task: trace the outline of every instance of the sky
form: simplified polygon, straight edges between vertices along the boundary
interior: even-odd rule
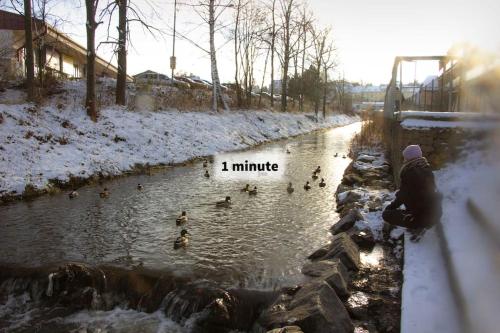
[[[359,82],[377,84],[389,82],[394,57],[400,55],[444,55],[452,47],[460,43],[468,43],[490,52],[500,53],[500,0],[420,0],[416,1],[398,0],[308,0],[308,5],[322,27],[331,26],[337,51],[338,66],[333,76]],[[162,29],[164,34],[154,37],[146,32],[136,23],[131,26],[132,46],[129,50],[128,69],[131,75],[150,69],[170,75],[169,60],[172,50],[173,0],[137,0],[148,21]],[[191,73],[210,80],[210,64],[208,54],[192,43],[181,39],[176,39],[177,72]],[[204,49],[208,49],[208,25],[194,12],[192,7],[180,4],[177,13],[177,26],[179,31]],[[68,21],[60,28],[85,46],[85,12],[79,0],[68,0],[53,9]],[[221,80],[225,82],[234,80],[233,45],[226,34],[217,34],[218,64]],[[403,81],[422,80],[438,68],[435,64],[407,64],[404,68]],[[102,47],[97,52],[105,58],[110,58],[111,52]],[[106,27],[102,24],[97,32],[98,38],[105,38]],[[232,13],[229,7],[222,16],[229,21]],[[256,76],[261,78],[263,66],[258,63]],[[147,3],[153,5],[157,14],[152,14]]]

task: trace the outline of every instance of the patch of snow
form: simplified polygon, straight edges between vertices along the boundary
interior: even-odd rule
[[[410,333],[452,333],[461,332],[459,317],[450,288],[444,261],[439,244],[439,240],[434,227],[426,232],[418,243],[411,242],[407,233],[405,237],[404,262],[403,276],[401,324],[401,332]]]
[[[0,196],[23,193],[27,185],[40,189],[47,188],[50,180],[67,181],[72,177],[87,178],[95,174],[118,175],[134,168],[136,164],[150,165],[177,163],[196,157],[212,155],[221,152],[246,148],[253,145],[268,141],[306,133],[317,129],[345,125],[359,120],[359,118],[343,115],[331,115],[323,122],[317,123],[304,114],[299,114],[257,111],[237,111],[217,113],[205,112],[183,112],[175,111],[153,112],[148,111],[132,112],[123,108],[113,107],[102,109],[98,123],[92,122],[78,102],[66,109],[48,105],[36,109],[30,104],[15,105],[0,104],[0,108],[4,121],[0,126]]]
[[[422,128],[462,128],[472,130],[483,130],[494,129],[498,127],[498,123],[491,121],[447,121],[437,120],[415,119],[404,119],[401,123],[402,127],[407,129]]]

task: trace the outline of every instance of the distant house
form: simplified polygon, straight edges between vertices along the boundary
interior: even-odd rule
[[[76,42],[66,35],[50,25],[43,22],[37,19],[33,19],[33,32],[35,71],[41,67],[59,77],[77,79],[85,77],[86,73],[86,58],[87,52],[86,48]],[[11,12],[0,10],[0,77],[7,79],[25,76],[25,67],[24,63],[25,45],[24,16]],[[117,68],[109,62],[97,56],[95,68],[97,77],[107,77],[116,78],[117,74]],[[129,82],[133,79],[129,77]]]
[[[135,82],[138,83],[159,84],[167,84],[170,82],[170,78],[166,75],[151,70],[147,70],[141,73],[140,73],[133,76]]]

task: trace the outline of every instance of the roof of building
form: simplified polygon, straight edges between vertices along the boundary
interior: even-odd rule
[[[41,35],[46,34],[51,36],[62,42],[81,54],[85,56],[87,55],[87,49],[64,33],[58,30],[49,24],[45,24],[40,20],[35,18],[34,21],[39,24],[40,29],[36,30],[42,31],[37,35],[33,35],[34,40],[40,37]],[[0,30],[24,30],[24,15],[2,10],[0,10]],[[118,72],[118,68],[104,59],[96,55],[96,62],[114,72]],[[129,81],[133,81],[131,77],[127,75]]]

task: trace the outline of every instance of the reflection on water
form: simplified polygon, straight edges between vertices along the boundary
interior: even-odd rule
[[[334,192],[350,159],[333,158],[336,151],[341,156],[347,152],[350,139],[360,127],[360,123],[257,147],[255,151],[291,150],[291,154],[287,155],[285,177],[279,182],[261,181],[250,184],[258,186],[259,194],[253,197],[239,191],[246,182],[227,182],[204,178],[202,163],[181,167],[174,167],[153,175],[133,176],[106,182],[112,196],[106,199],[99,198],[100,186],[87,186],[79,190],[80,196],[74,200],[69,200],[66,194],[42,197],[30,202],[20,202],[0,207],[0,262],[35,265],[66,260],[82,261],[93,264],[102,263],[124,266],[142,265],[215,280],[221,284],[268,287],[274,287],[299,278],[299,267],[311,250],[324,244],[329,237],[328,229],[336,220]],[[189,247],[185,250],[173,250],[173,242],[181,230],[174,221],[183,209],[190,216],[186,227],[191,234]],[[321,177],[325,178],[328,187],[320,189],[314,180],[311,192],[303,191],[305,180],[311,180],[311,173],[318,164],[322,167]],[[233,205],[231,209],[216,208],[214,203],[228,195],[232,197]],[[288,181],[294,182],[295,192],[289,196],[286,190]],[[144,191],[135,190],[138,183],[144,184]],[[207,167],[212,175],[214,165]]]

